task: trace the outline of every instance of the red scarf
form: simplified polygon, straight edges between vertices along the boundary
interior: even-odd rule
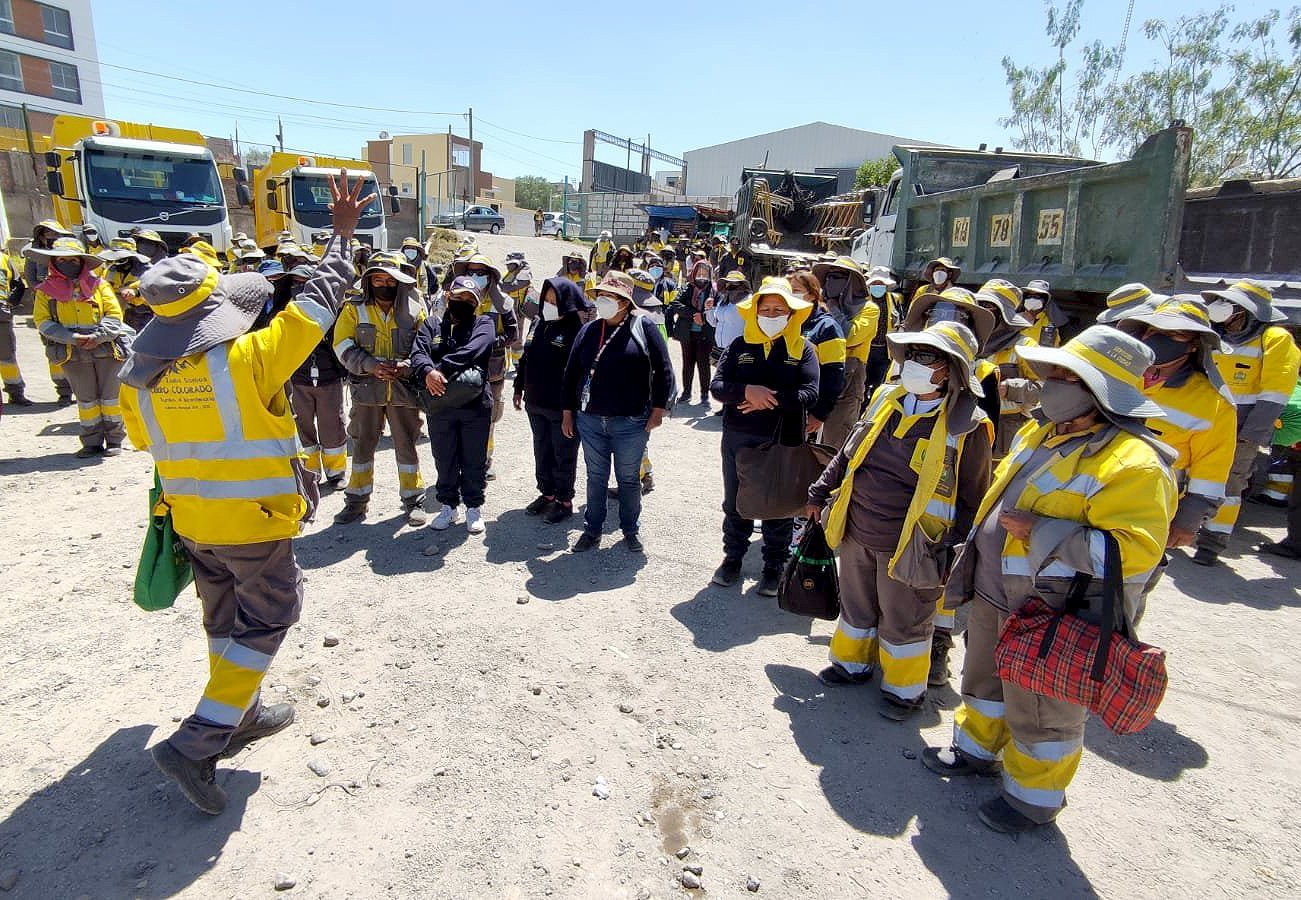
[[[90,267],[84,267],[75,283],[61,273],[51,265],[46,280],[37,286],[38,290],[53,298],[58,302],[68,302],[80,300],[87,301],[93,298],[101,280]]]

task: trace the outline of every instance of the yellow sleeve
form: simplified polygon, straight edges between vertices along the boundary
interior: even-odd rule
[[[105,280],[101,280],[96,289],[96,300],[100,305],[102,318],[115,318],[121,320],[123,316],[123,310],[111,285]]]
[[[1017,359],[1021,376],[1026,379],[1032,381],[1040,381],[1039,377],[1018,352]],[[1026,335],[1018,344],[1018,349],[1021,347],[1035,347],[1039,346],[1038,341],[1033,337]]]
[[[1123,576],[1127,579],[1149,572],[1157,566],[1164,556],[1171,521],[1177,505],[1176,490],[1171,472],[1155,456],[1155,450],[1145,444],[1140,449],[1153,458],[1139,462],[1133,453],[1120,453],[1099,473],[1102,487],[1089,498],[1085,514],[1088,526],[1098,531],[1109,532],[1116,538],[1123,560]]]
[[[842,338],[832,338],[816,345],[816,349],[819,365],[825,365],[837,363],[843,364],[846,359],[846,341]]]
[[[269,404],[321,341],[330,323],[329,319],[323,322],[310,314],[310,308],[325,309],[315,304],[307,305],[291,301],[286,307],[274,316],[266,327],[246,335],[242,340],[248,340],[255,370],[258,374],[258,390],[263,402]]]
[[[38,331],[44,332],[46,323],[53,322],[59,324],[53,319],[50,307],[51,299],[48,295],[40,291],[36,291],[33,303],[33,322]]]
[[[334,327],[334,348],[336,355],[342,358],[343,352],[354,344],[358,318],[355,304],[350,302],[344,304],[336,320]]]
[[[1298,380],[1298,367],[1301,363],[1301,351],[1287,331],[1280,327],[1269,327],[1263,335],[1263,351],[1259,401],[1286,404]]]
[[[1213,394],[1216,401],[1210,429],[1190,434],[1187,493],[1213,498],[1222,498],[1235,455],[1237,422],[1235,407],[1218,394]]]
[[[120,390],[119,399],[124,425],[128,438],[133,446],[142,451],[147,451],[149,447],[148,433],[139,412],[139,397],[136,388],[123,384]]]
[[[870,344],[872,339],[876,334],[879,326],[881,311],[877,305],[869,299],[868,303],[852,322],[846,339],[847,351],[848,356],[865,361],[870,351]]]

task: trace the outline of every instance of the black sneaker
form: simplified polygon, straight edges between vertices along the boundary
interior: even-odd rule
[[[1193,563],[1207,567],[1212,567],[1218,565],[1219,561],[1218,553],[1206,548],[1198,548],[1191,560]]]
[[[689,391],[680,395],[677,401],[678,405],[691,405],[691,395]]]
[[[756,592],[758,595],[766,597],[775,597],[779,594],[780,574],[780,570],[775,569],[765,568],[762,573]]]
[[[60,395],[57,400],[57,407],[62,408],[73,405],[74,401],[73,397]]]
[[[833,663],[819,672],[818,677],[823,684],[830,686],[855,686],[870,683],[874,674],[874,668],[868,668],[861,672],[851,673],[839,665]]]
[[[648,474],[641,478],[641,492],[643,496],[647,495],[653,491],[655,486],[654,480],[652,475]]]
[[[976,775],[983,777],[994,777],[999,774],[1000,766],[997,761],[983,761],[975,759],[956,747],[952,746],[947,748],[929,747],[923,750],[922,763],[928,769],[942,776],[949,777],[956,777]]]
[[[625,545],[630,552],[641,554],[645,552],[645,547],[638,534],[625,535],[624,540]]]
[[[883,692],[878,710],[881,715],[890,720],[900,722],[904,721],[915,715],[924,708],[925,700],[924,694],[913,701],[908,701],[895,697],[888,693]]]
[[[34,405],[33,400],[27,398],[23,389],[17,389],[9,392],[9,398],[8,403],[13,406],[20,407],[29,407]]]
[[[95,457],[103,453],[103,446],[84,446],[74,453],[75,458],[84,459]]]
[[[553,503],[553,499],[545,496],[540,496],[524,508],[525,514],[531,516],[539,516],[547,513]]]
[[[591,550],[599,545],[599,535],[583,532],[575,543],[572,548],[572,552],[577,553],[581,553]]]
[[[255,720],[245,727],[237,729],[232,735],[226,748],[217,755],[217,759],[227,759],[236,755],[254,741],[270,736],[288,727],[295,720],[295,710],[293,704],[284,703],[261,707]]]
[[[1040,823],[1034,821],[1012,807],[1003,796],[998,795],[978,808],[978,817],[984,824],[994,831],[1006,834],[1018,834],[1028,832],[1040,827]]]
[[[725,559],[712,576],[711,583],[721,587],[732,587],[740,580],[742,564],[740,560]]]
[[[175,750],[169,741],[165,740],[151,748],[151,755],[160,770],[176,782],[187,799],[203,812],[210,815],[219,815],[227,806],[227,796],[223,789],[215,783],[215,756],[202,760],[191,760]]]
[[[1291,543],[1287,539],[1277,542],[1267,542],[1261,543],[1258,547],[1258,551],[1268,554],[1293,559],[1301,559],[1301,549]]]
[[[549,524],[557,524],[567,520],[573,516],[574,512],[572,502],[561,502],[557,501],[552,503],[550,507],[545,514],[544,521]]]

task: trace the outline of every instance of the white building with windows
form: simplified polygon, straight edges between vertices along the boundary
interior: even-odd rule
[[[90,0],[0,0],[0,127],[18,129],[24,128],[22,108],[26,104],[30,124],[34,133],[47,133],[55,115],[65,112],[103,118],[105,110]]]

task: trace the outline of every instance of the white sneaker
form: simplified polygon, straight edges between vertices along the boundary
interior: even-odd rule
[[[466,513],[466,522],[468,534],[481,534],[485,531],[486,527],[483,521],[481,512],[479,508],[467,508]]]
[[[459,511],[459,507],[453,507],[446,505],[442,505],[438,513],[432,521],[431,526],[433,529],[442,531],[460,522]]]

